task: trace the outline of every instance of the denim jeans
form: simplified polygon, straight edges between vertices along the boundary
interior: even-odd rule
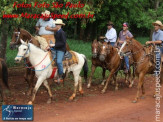
[[[61,75],[63,74],[63,66],[62,61],[64,56],[64,52],[59,50],[56,50],[52,49],[51,51],[53,56],[53,59],[56,59],[56,61],[58,69],[58,74]]]
[[[127,69],[128,71],[129,69],[130,66],[129,65],[129,57],[128,56],[124,56],[125,62]]]
[[[116,42],[110,42],[110,43],[114,48],[115,43]]]

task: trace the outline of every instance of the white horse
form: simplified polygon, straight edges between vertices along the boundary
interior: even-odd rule
[[[51,103],[52,98],[52,94],[49,86],[47,80],[51,75],[53,71],[53,67],[52,67],[49,53],[44,51],[41,49],[37,47],[31,43],[24,42],[21,38],[21,44],[18,49],[18,53],[15,59],[15,60],[18,64],[23,58],[25,58],[29,57],[30,62],[35,69],[35,72],[36,76],[38,79],[36,83],[35,88],[34,88],[31,101],[28,102],[28,104],[33,104],[34,100],[35,100],[35,96],[38,90],[42,83],[44,84],[44,85],[47,89],[50,97],[47,103]],[[72,71],[74,76],[74,91],[72,95],[69,99],[72,100],[75,98],[76,94],[76,92],[78,84],[79,84],[79,91],[82,95],[83,94],[82,85],[82,81],[80,75],[80,73],[83,67],[84,73],[84,77],[87,78],[88,67],[86,57],[82,54],[80,54],[76,52],[74,52],[76,55],[78,59],[78,64],[74,64],[69,67],[66,69],[64,68],[63,70],[68,72]],[[57,70],[56,73],[54,75],[55,78],[57,75]],[[40,62],[41,61],[43,62]]]

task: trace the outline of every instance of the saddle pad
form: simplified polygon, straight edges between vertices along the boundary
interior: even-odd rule
[[[76,52],[70,51],[69,52],[71,56],[68,58],[64,58],[63,62],[61,63],[63,63],[63,67],[68,67],[74,64],[78,64],[78,59],[75,53]],[[55,62],[54,60],[54,66],[57,66]]]

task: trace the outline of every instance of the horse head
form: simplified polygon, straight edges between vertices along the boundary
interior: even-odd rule
[[[29,53],[30,49],[29,50],[30,46],[28,43],[28,42],[29,41],[25,42],[21,39],[20,40],[21,44],[18,48],[18,52],[16,57],[15,60],[16,63],[20,63],[20,61],[24,58],[25,58],[29,57]]]
[[[110,42],[102,42],[104,43],[99,43],[100,47],[100,58],[99,56],[100,61],[104,61],[108,53],[109,55],[111,51],[111,48],[113,48],[110,44]]]
[[[10,46],[9,46],[11,50],[15,49],[17,46],[21,44],[20,39],[21,37],[22,39],[22,36],[20,28],[18,27],[19,28],[15,28],[14,30],[10,44]]]
[[[129,53],[131,53],[132,47],[133,49],[132,42],[133,37],[131,38],[130,39],[127,35],[126,40],[126,42],[125,40],[121,47],[118,53],[120,56],[121,57],[122,57],[128,54]]]
[[[93,58],[97,58],[97,57],[99,53],[99,44],[97,40],[95,39],[92,44],[91,46],[92,48],[92,56]]]

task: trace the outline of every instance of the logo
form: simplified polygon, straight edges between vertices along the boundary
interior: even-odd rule
[[[17,120],[18,121],[32,121],[33,119],[33,106],[31,105],[2,105],[2,120],[7,121],[12,121],[10,120],[15,121]]]

